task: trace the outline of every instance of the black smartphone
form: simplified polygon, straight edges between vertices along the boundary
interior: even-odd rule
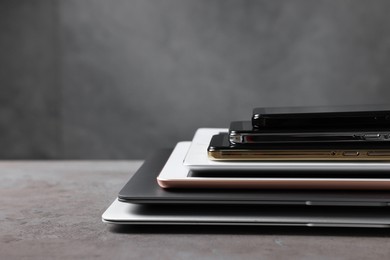
[[[357,128],[364,129],[380,127],[390,127],[390,105],[366,105],[364,106],[330,106],[302,107],[286,107],[264,108],[256,108],[253,110],[252,121],[253,128],[269,129],[286,128],[284,127],[295,128],[312,128],[310,129],[320,128],[324,129],[328,128]]]
[[[300,143],[305,142],[309,143],[322,142],[356,142],[379,141],[390,141],[390,128],[382,129],[326,129],[326,131],[323,129],[300,129],[282,128],[284,129],[253,128],[251,121],[234,121],[230,123],[229,134],[229,141],[233,144],[251,144],[274,143]]]
[[[208,157],[212,160],[230,160],[234,161],[239,160],[254,161],[326,161],[330,160],[335,161],[390,161],[390,142],[364,142],[360,143],[340,142],[299,143],[272,143],[252,145],[236,144],[231,144],[229,140],[229,133],[222,133],[213,136],[208,147]]]

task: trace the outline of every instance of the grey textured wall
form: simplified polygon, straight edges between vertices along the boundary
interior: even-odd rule
[[[388,103],[390,76],[390,1],[341,1],[282,0],[276,1],[242,0],[111,0],[1,0],[0,5],[0,158],[143,158],[151,149],[174,145],[177,141],[190,139],[197,127],[227,127],[231,120],[249,119],[253,107],[260,106],[326,105]]]

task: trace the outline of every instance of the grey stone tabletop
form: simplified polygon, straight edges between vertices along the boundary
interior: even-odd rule
[[[216,227],[172,226],[148,227],[130,226],[122,228],[102,223],[101,215],[114,200],[118,192],[140,165],[143,161],[0,161],[0,259],[157,259],[368,259],[388,259],[390,254],[390,229],[315,228],[259,227]]]

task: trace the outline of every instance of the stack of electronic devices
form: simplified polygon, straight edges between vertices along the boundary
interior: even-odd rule
[[[347,107],[326,107],[254,108],[251,121],[237,121],[231,123],[229,129],[219,128],[199,128],[191,141],[180,142],[172,149],[157,150],[149,157],[118,194],[118,197],[102,216],[104,222],[118,224],[238,225],[326,226],[339,227],[390,227],[390,106],[368,106],[362,107],[351,106]]]

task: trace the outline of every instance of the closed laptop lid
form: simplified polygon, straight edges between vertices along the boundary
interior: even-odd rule
[[[282,207],[265,205],[256,207],[249,207],[245,205],[159,205],[145,205],[126,203],[115,200],[109,208],[103,213],[102,218],[103,222],[114,224],[168,225],[236,225],[291,226],[328,227],[390,227],[390,208],[380,207],[375,207],[368,211],[360,207],[318,207],[296,206],[286,206]]]
[[[118,199],[123,202],[128,202],[142,204],[225,204],[249,204],[272,205],[291,205],[336,206],[390,206],[390,191],[364,191],[322,190],[247,190],[232,189],[230,190],[204,189],[164,189],[159,186],[156,179],[165,164],[173,149],[163,149],[156,151],[147,158],[143,164],[118,194]]]

